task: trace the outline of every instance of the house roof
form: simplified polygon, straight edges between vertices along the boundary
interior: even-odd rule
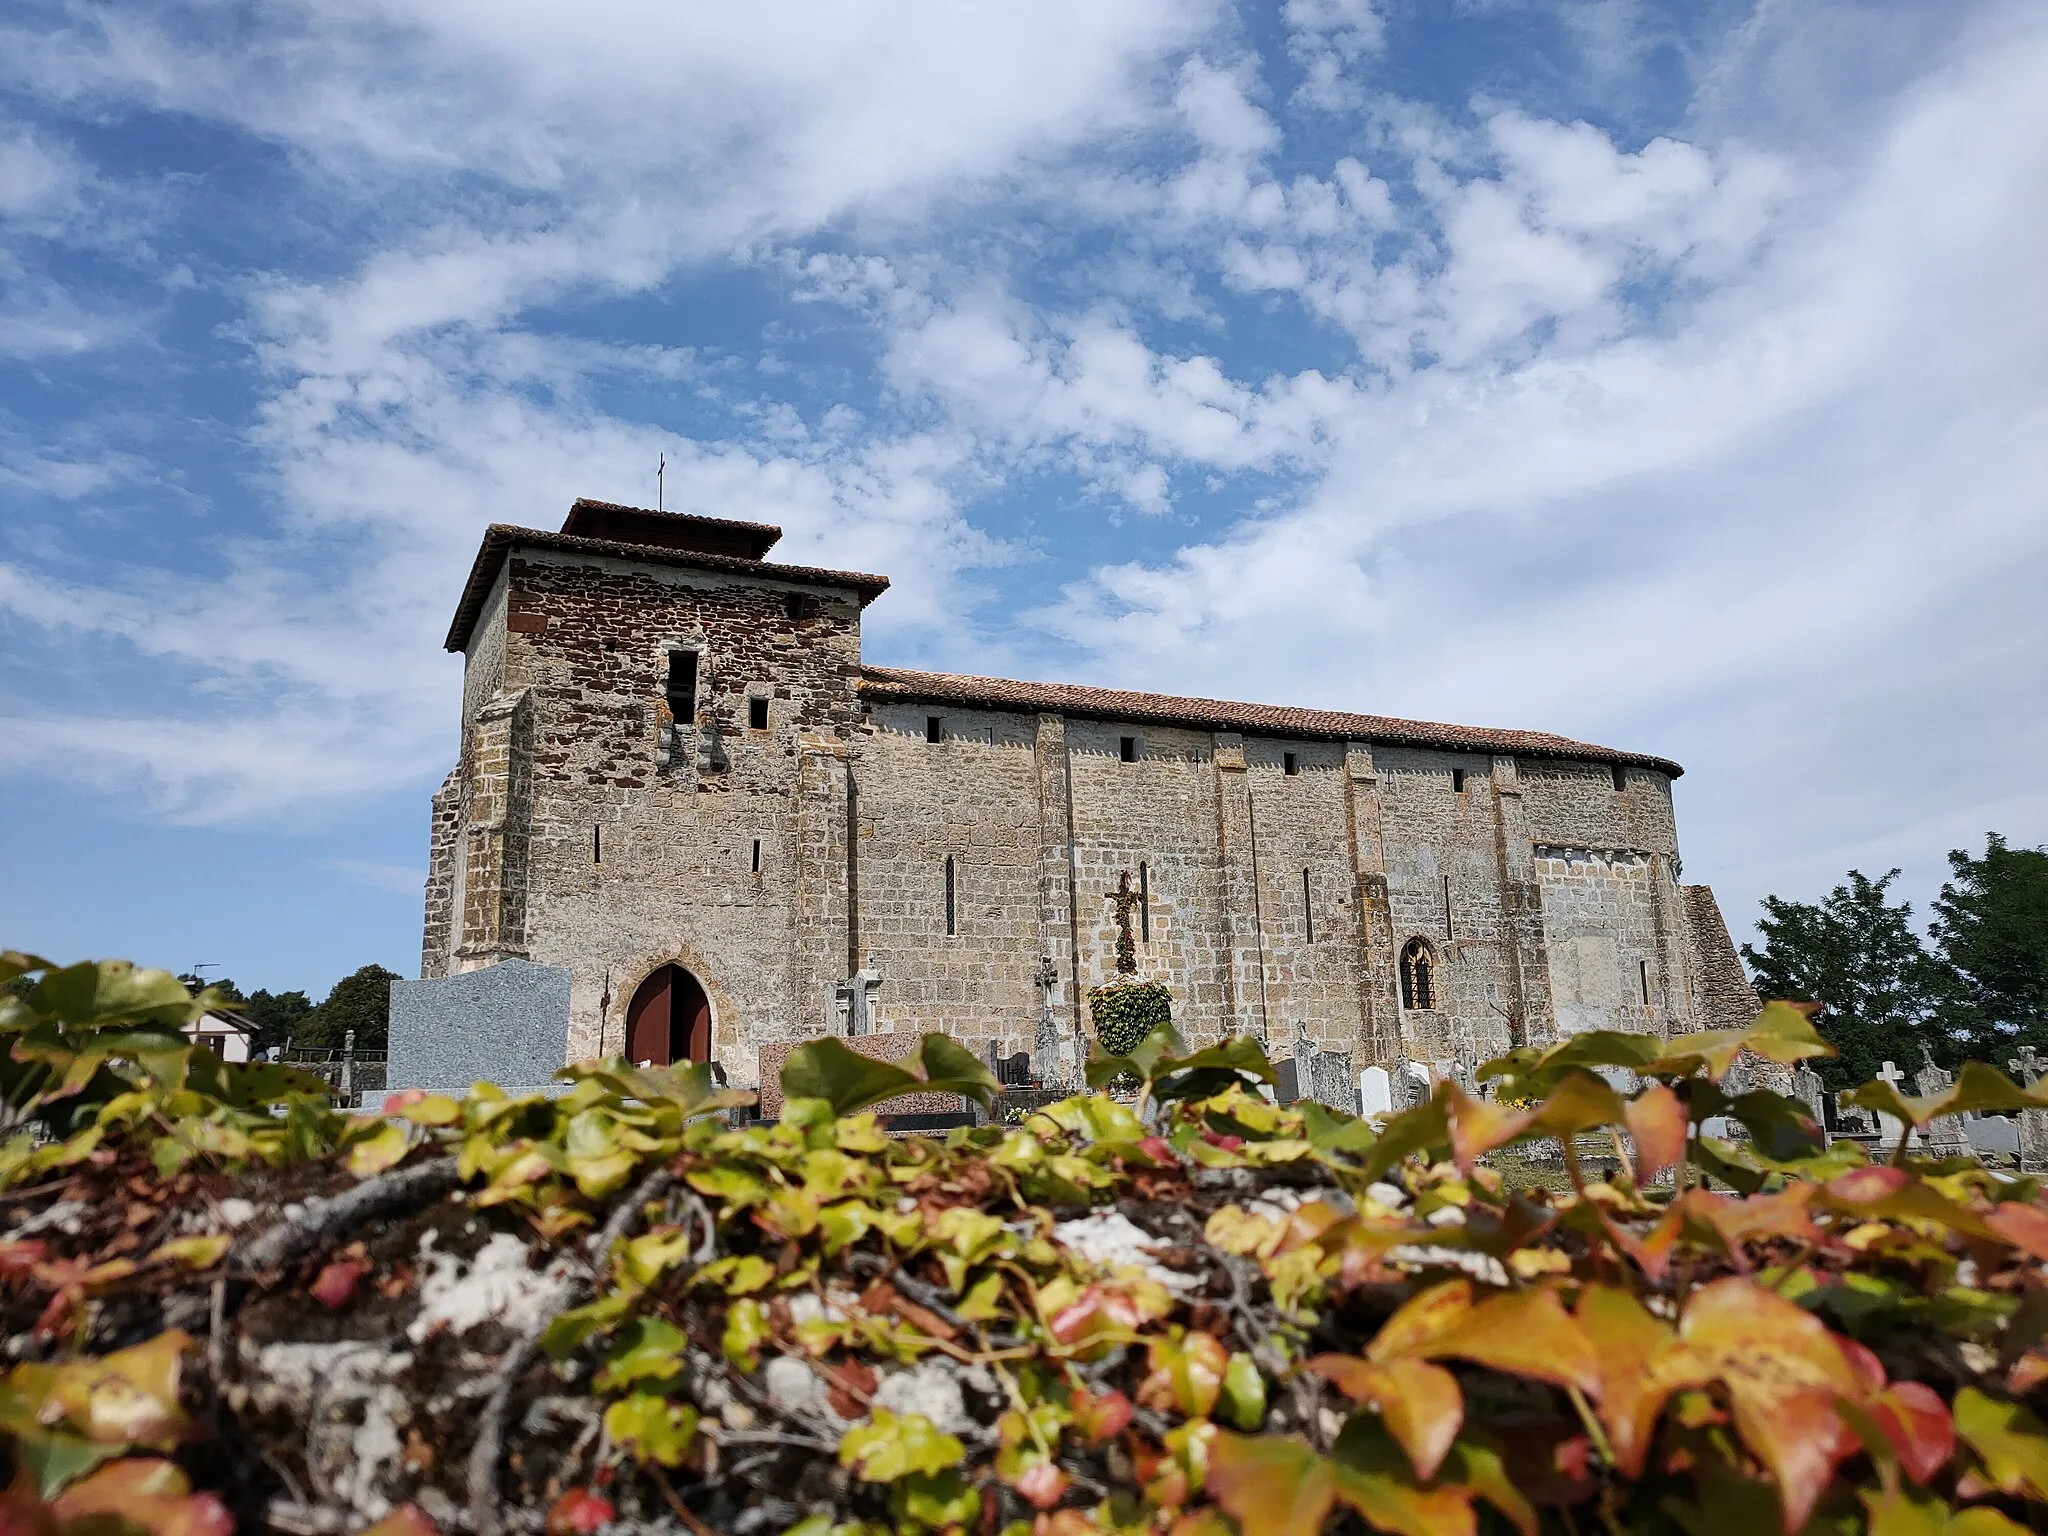
[[[1453,725],[1374,715],[1172,696],[1075,685],[1031,682],[863,665],[858,686],[863,697],[879,702],[926,702],[1160,724],[1307,739],[1350,739],[1405,746],[1642,766],[1676,778],[1684,769],[1668,759],[1601,746],[1543,732]]]
[[[570,535],[760,561],[783,534],[780,526],[646,509],[580,498],[573,505],[559,532]]]
[[[890,585],[886,576],[765,562],[759,559],[667,545],[640,543],[492,524],[486,530],[443,646],[447,651],[464,651],[502,565],[516,548],[613,557],[640,563],[732,573],[791,583],[854,590],[863,607]],[[650,518],[674,517],[685,523],[712,524],[722,521],[616,508]],[[576,507],[606,507],[610,504],[578,502],[565,526],[578,524]],[[769,525],[733,523],[726,526],[740,530],[771,531]]]
[[[253,1037],[260,1031],[258,1025],[246,1016],[230,1009],[216,1006],[208,1009],[202,1017],[202,1022],[223,1024],[241,1034]]]

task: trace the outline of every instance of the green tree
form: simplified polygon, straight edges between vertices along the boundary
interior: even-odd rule
[[[2048,1052],[2048,848],[2011,849],[2002,835],[1992,833],[1981,858],[1959,849],[1949,854],[1952,876],[1934,903],[1933,938],[1945,970],[1949,996],[1944,1017],[1972,1057],[2003,1068],[2014,1049],[2023,1044]]]
[[[1855,870],[1818,905],[1765,896],[1759,924],[1763,947],[1741,946],[1755,985],[1764,998],[1821,1003],[1815,1025],[1840,1055],[1811,1062],[1830,1088],[1854,1087],[1870,1080],[1887,1058],[1909,1071],[1920,1063],[1923,1040],[1940,1057],[1946,1054],[1932,1022],[1941,987],[1929,956],[1910,922],[1910,904],[1889,902],[1887,889],[1900,873],[1896,868],[1874,882]]]
[[[244,1000],[236,1009],[257,1026],[256,1049],[268,1049],[285,1045],[315,1007],[302,989],[277,993],[259,988]]]
[[[350,1029],[355,1030],[355,1049],[364,1053],[384,1052],[388,1043],[389,983],[402,978],[379,964],[366,965],[337,982],[327,998],[300,1021],[291,1038],[295,1045],[341,1050]]]

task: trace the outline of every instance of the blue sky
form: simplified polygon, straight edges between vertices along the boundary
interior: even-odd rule
[[[871,660],[1556,730],[1677,758],[1686,878],[1711,881],[1740,927],[1765,891],[1816,896],[1846,869],[1900,866],[1923,909],[1952,845],[2048,841],[2048,688],[2048,12],[2037,4],[1648,3],[1644,0],[1306,0],[1235,8],[1173,0],[1042,0],[1030,6],[361,0],[116,4],[15,0],[0,31],[0,942],[224,968],[245,985],[321,988],[364,961],[415,968],[428,796],[455,754],[458,663],[438,643],[483,525],[555,526],[576,495],[648,504],[665,453],[670,507],[782,523],[782,557],[887,572],[896,585],[868,614]]]

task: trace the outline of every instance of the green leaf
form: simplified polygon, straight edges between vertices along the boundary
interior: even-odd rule
[[[760,1349],[773,1334],[767,1306],[752,1298],[739,1298],[729,1306],[721,1343],[722,1351],[729,1362],[739,1369],[750,1373],[758,1367]]]
[[[126,960],[89,961],[47,971],[28,996],[29,1006],[72,1025],[159,1024],[174,1029],[198,1017],[204,1008],[169,971],[141,969]]]
[[[1981,1460],[1990,1481],[2004,1493],[2048,1501],[2048,1432],[2023,1404],[1993,1397],[1968,1385],[1956,1394],[1953,1406],[1956,1431]]]
[[[974,1055],[945,1035],[927,1034],[922,1038],[915,1059],[927,1075],[921,1078],[900,1067],[860,1054],[830,1036],[793,1050],[782,1069],[781,1084],[786,1099],[807,1098],[826,1102],[835,1116],[849,1116],[892,1097],[923,1091],[958,1093],[987,1106],[998,1086],[986,1067]]]
[[[689,1339],[681,1330],[660,1319],[643,1317],[634,1319],[623,1329],[617,1342],[606,1353],[606,1364],[597,1374],[594,1384],[599,1390],[609,1391],[642,1379],[667,1380],[680,1374]]]
[[[1220,1404],[1226,1421],[1242,1431],[1256,1431],[1264,1421],[1266,1410],[1266,1389],[1264,1379],[1251,1355],[1236,1351],[1230,1355],[1222,1380]]]
[[[890,1482],[916,1473],[938,1474],[958,1465],[966,1458],[966,1447],[957,1437],[940,1431],[929,1418],[915,1413],[899,1416],[886,1408],[876,1407],[870,1422],[848,1431],[841,1440],[838,1460],[867,1482]]]
[[[1415,1480],[1406,1456],[1376,1418],[1358,1414],[1347,1423],[1333,1450],[1337,1495],[1376,1529],[1406,1536],[1467,1536],[1474,1530],[1470,1490],[1453,1485],[1427,1489]]]
[[[605,1411],[604,1425],[613,1442],[632,1451],[638,1461],[672,1467],[680,1465],[695,1440],[699,1416],[694,1406],[650,1393],[634,1393],[611,1404]]]

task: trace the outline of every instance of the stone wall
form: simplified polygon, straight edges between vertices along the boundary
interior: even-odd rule
[[[736,1084],[759,1081],[763,1051],[825,1030],[831,984],[867,964],[883,977],[870,1002],[875,1029],[908,1037],[943,1029],[975,1049],[1030,1050],[1048,1011],[1069,1047],[1086,1036],[1085,992],[1114,975],[1114,891],[1121,873],[1146,890],[1138,969],[1172,988],[1182,1029],[1197,1043],[1246,1030],[1284,1055],[1301,1035],[1362,1065],[1406,1056],[1443,1067],[1583,1027],[1689,1028],[1703,963],[1692,908],[1678,894],[1669,778],[1657,771],[1540,758],[1223,731],[946,703],[862,702],[858,594],[824,585],[555,550],[516,549],[468,644],[463,757],[436,800],[422,974],[437,975],[515,956],[572,970],[570,1054],[620,1050],[632,991],[661,964],[682,964],[712,1000],[714,1052]],[[1434,1007],[1403,1013],[1396,958],[1410,939],[1426,941],[1436,966]],[[673,721],[664,698],[669,654],[679,647],[700,653],[696,717]],[[953,932],[946,932],[946,861],[953,869]],[[766,700],[767,726],[754,728],[748,700]]]
[[[1761,1009],[1760,999],[1748,979],[1713,892],[1708,885],[1682,886],[1690,965],[1693,1016],[1699,1029],[1726,1029],[1747,1026]]]

